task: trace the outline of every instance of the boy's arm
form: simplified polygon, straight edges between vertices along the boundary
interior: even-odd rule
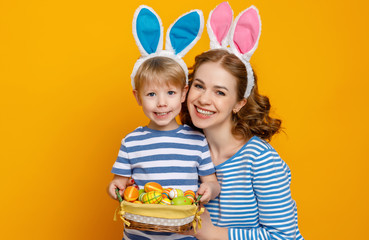
[[[213,199],[219,195],[220,191],[220,186],[217,180],[215,173],[213,173],[213,174],[205,176],[200,176],[201,184],[197,192],[196,197],[199,195],[203,195],[202,196],[200,201],[203,203],[206,203],[212,199]]]
[[[117,199],[117,196],[114,189],[119,188],[119,194],[122,195],[129,179],[129,177],[120,176],[118,175],[114,175],[114,177],[112,181],[110,183],[108,187],[108,193],[113,199]]]

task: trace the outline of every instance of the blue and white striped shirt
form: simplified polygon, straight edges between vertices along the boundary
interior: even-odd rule
[[[221,192],[219,196],[207,204],[206,207],[210,213],[213,224],[220,227],[225,227],[229,229],[228,232],[229,239],[236,240],[245,239],[250,240],[263,239],[303,239],[299,231],[297,223],[297,211],[295,202],[291,197],[290,186],[291,176],[289,168],[269,143],[254,136],[232,157],[223,163],[215,167],[218,180],[221,186]]]
[[[209,149],[205,136],[201,133],[192,129],[187,125],[181,125],[177,129],[169,131],[159,131],[143,127],[139,127],[125,137],[122,142],[117,159],[113,166],[112,173],[122,176],[132,177],[141,190],[147,182],[157,182],[164,188],[170,187],[180,189],[184,191],[189,190],[197,191],[199,182],[199,176],[204,176],[212,174],[215,172],[214,166],[211,160]],[[179,239],[183,240],[188,239],[195,239],[194,237],[177,234],[146,232],[128,229],[125,232],[124,239]]]

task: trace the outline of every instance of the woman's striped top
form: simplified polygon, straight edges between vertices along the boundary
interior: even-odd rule
[[[212,221],[216,226],[228,228],[229,239],[294,239],[303,239],[299,231],[297,223],[297,211],[295,202],[291,197],[290,186],[291,176],[289,168],[269,143],[254,136],[232,157],[223,163],[216,166],[216,172],[218,180],[221,186],[221,194],[215,199],[210,201],[206,206],[210,213]]]

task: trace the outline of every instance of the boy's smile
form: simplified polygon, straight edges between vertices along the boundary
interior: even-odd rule
[[[182,90],[181,87],[172,85],[156,86],[156,84],[145,84],[139,92],[135,90],[133,92],[139,105],[141,106],[145,114],[150,120],[148,127],[155,130],[163,130],[161,131],[174,130],[179,126],[175,118],[181,111],[181,106],[182,102],[184,102],[187,90],[187,86]]]

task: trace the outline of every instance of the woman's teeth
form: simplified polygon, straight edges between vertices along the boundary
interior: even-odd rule
[[[199,108],[196,108],[197,112],[198,112],[204,115],[211,115],[215,113],[211,111],[207,111]]]

